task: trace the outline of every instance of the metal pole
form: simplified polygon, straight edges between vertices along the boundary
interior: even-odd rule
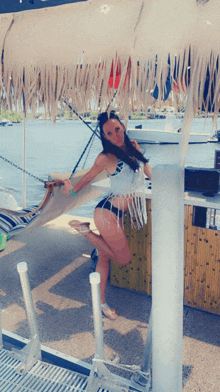
[[[39,334],[34,306],[29,283],[27,271],[28,270],[27,263],[25,262],[21,262],[17,264],[17,269],[20,276],[21,285],[25,303],[27,315],[27,317],[29,324],[31,334],[31,338],[33,338],[36,334],[39,341]]]
[[[23,132],[23,208],[27,207],[26,206],[26,114],[24,111],[24,115]]]
[[[153,168],[152,175],[152,181],[153,185],[152,192],[152,296],[152,350],[153,392],[182,392],[182,352],[183,330],[183,280],[184,258],[184,168],[174,164],[168,164],[166,165],[158,165]]]
[[[96,353],[95,357],[100,359],[104,359],[104,349],[103,334],[102,321],[101,306],[100,285],[100,275],[98,272],[94,272],[89,275],[89,277],[91,286],[92,298],[93,308],[94,328],[96,344]]]

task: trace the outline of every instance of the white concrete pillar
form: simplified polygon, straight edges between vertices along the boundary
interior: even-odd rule
[[[182,391],[182,351],[183,329],[183,301],[184,237],[184,168],[174,164],[167,164],[165,165],[158,165],[153,168],[152,175],[152,360],[153,382],[153,392],[178,392]]]

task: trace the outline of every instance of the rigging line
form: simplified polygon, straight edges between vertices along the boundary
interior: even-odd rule
[[[116,95],[118,91],[119,90],[116,90],[113,96],[106,109],[107,112],[108,110]]]
[[[91,128],[87,122],[86,124],[86,121],[70,106],[72,105],[70,105],[64,100],[62,101],[68,106],[70,110],[74,112],[74,114],[76,114],[81,121],[95,134],[99,139],[101,139],[99,134],[97,132],[97,126],[95,130]]]
[[[67,103],[64,99],[63,102],[67,105],[68,105],[69,109],[73,111],[85,125],[87,125],[93,133],[88,142],[77,163],[74,168],[69,179],[71,179],[77,168],[80,162],[88,147],[90,143],[90,141],[91,143],[94,135],[95,135],[100,139],[101,139],[100,135],[97,133],[98,127],[98,123],[96,126],[95,130],[90,127],[88,123],[86,123],[82,117],[71,107],[71,105],[67,104]],[[117,93],[117,90],[116,90],[106,110],[109,108]]]
[[[95,134],[92,135],[93,139],[91,141],[89,149],[87,153],[87,155],[84,162],[82,169],[86,168],[85,167],[86,162],[88,158],[90,152],[94,141]]]
[[[87,149],[95,134],[96,133],[93,133],[90,138],[80,157],[73,170],[70,177],[68,178],[71,179],[77,168]]]

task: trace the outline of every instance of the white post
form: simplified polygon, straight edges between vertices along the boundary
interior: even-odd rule
[[[28,270],[27,263],[25,262],[21,262],[17,264],[17,269],[20,276],[21,285],[25,303],[27,315],[27,317],[29,324],[31,334],[31,338],[32,338],[36,335],[40,343],[38,329],[36,317],[34,306],[29,283],[27,271]]]
[[[91,286],[92,298],[93,309],[94,327],[95,336],[96,344],[96,353],[95,358],[102,359],[104,359],[104,347],[103,334],[102,321],[101,306],[100,285],[100,275],[98,272],[94,272],[89,275],[90,282]]]
[[[26,171],[25,173],[26,167],[26,113],[24,112],[23,135],[23,171],[23,203],[22,205],[24,209],[26,206]]]
[[[152,287],[152,357],[153,379],[153,392],[178,392],[182,391],[182,351],[183,329],[183,282],[184,254],[184,168],[175,164],[168,164],[166,165],[158,165],[153,168],[152,175]]]

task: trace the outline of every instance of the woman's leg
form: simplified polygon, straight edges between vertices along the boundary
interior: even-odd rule
[[[115,255],[112,251],[111,249],[104,240],[101,235],[98,235],[91,231],[86,233],[87,229],[85,226],[85,232],[84,236],[100,251],[102,251],[112,259],[116,260],[115,259]],[[75,228],[76,222],[75,220],[74,220],[68,223],[69,225],[77,230],[76,226]],[[82,221],[82,225],[78,228],[81,230],[82,230],[83,223]]]
[[[129,263],[130,259],[130,252],[126,237],[122,228],[121,223],[119,227],[115,220],[115,216],[107,210],[101,210],[97,208],[94,214],[94,219],[96,226],[99,231],[101,235],[102,240],[111,250],[114,255],[113,259],[120,265],[125,265]],[[96,269],[96,272],[100,272],[101,283],[100,281],[101,300],[101,304],[105,303],[105,293],[106,287],[109,271],[109,255],[102,250],[99,250],[99,257]],[[114,310],[111,310],[112,314],[111,313],[112,319],[116,318],[117,316]],[[104,309],[101,310],[105,313]],[[86,235],[88,239],[90,237]]]
[[[106,287],[109,271],[109,260],[110,258],[114,260],[121,265],[127,265],[130,260],[130,252],[126,237],[122,228],[121,221],[119,226],[115,219],[115,215],[107,210],[103,209],[97,208],[94,214],[94,218],[95,224],[100,233],[100,236],[92,232],[85,233],[85,237],[90,240],[95,247],[99,249],[99,256],[96,271],[100,273],[101,283],[100,281],[101,300],[101,304],[105,303],[105,293]],[[69,223],[71,227],[71,222],[69,222]]]
[[[105,209],[96,208],[94,215],[95,224],[101,235],[98,235],[93,232],[85,232],[84,236],[89,239],[92,244],[110,258],[114,260],[121,265],[127,265],[130,260],[130,252],[126,237],[122,228],[121,221],[120,218],[119,225],[115,219],[115,214]],[[71,226],[72,221],[68,223]]]
[[[122,225],[122,219],[119,220],[119,226],[115,215],[115,214],[105,209],[101,210],[102,209],[97,208],[94,214],[94,218],[95,224],[100,233],[102,241],[111,249],[111,251],[114,255],[113,260],[115,260],[118,264],[123,265],[127,265],[130,261],[130,251],[126,236],[123,230]],[[89,235],[87,238],[89,239]]]

